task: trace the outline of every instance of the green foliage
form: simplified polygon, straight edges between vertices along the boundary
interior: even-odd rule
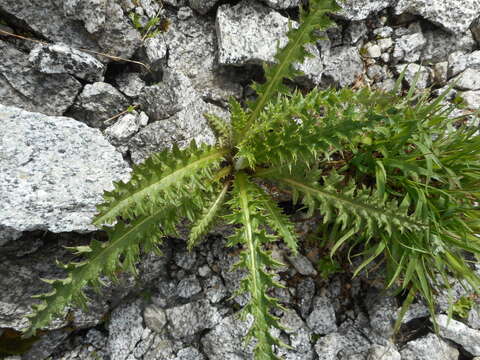
[[[322,257],[317,263],[317,269],[319,273],[319,274],[322,278],[327,279],[332,275],[341,272],[342,268],[340,264],[336,260],[329,257]]]
[[[154,16],[150,18],[144,23],[142,22],[142,18],[139,14],[135,12],[130,12],[129,17],[135,29],[139,31],[143,39],[153,38],[167,30],[170,24],[168,19],[158,16]]]
[[[466,296],[463,296],[453,304],[453,315],[460,317],[465,319],[468,318],[469,313],[474,305],[475,304],[474,300],[470,297]]]
[[[347,251],[363,258],[354,275],[369,267],[377,259],[386,264],[386,286],[408,293],[403,312],[419,293],[434,313],[436,286],[448,286],[452,275],[478,292],[480,280],[467,260],[480,253],[479,191],[480,187],[480,138],[476,130],[449,117],[451,110],[441,104],[447,93],[433,101],[428,93],[416,95],[413,88],[406,94],[376,92],[369,89],[357,91],[346,89],[314,90],[307,94],[289,91],[282,81],[300,75],[293,65],[308,56],[303,46],[316,40],[316,31],[332,25],[326,13],[339,9],[333,0],[311,0],[310,11],[301,10],[301,23],[297,29],[289,29],[289,44],[278,52],[275,64],[265,66],[267,83],[254,85],[259,97],[245,108],[234,100],[230,101],[230,122],[210,114],[207,118],[218,139],[216,146],[190,144],[186,149],[173,148],[153,155],[142,164],[134,168],[129,181],[116,183],[113,191],[106,192],[94,223],[108,232],[108,240],[72,249],[84,259],[64,266],[68,273],[67,279],[48,280],[53,289],[50,293],[37,296],[43,301],[35,306],[28,333],[33,334],[62,312],[73,301],[85,305],[88,300],[81,291],[87,286],[100,287],[103,275],[115,279],[120,271],[135,273],[140,253],[157,250],[164,237],[177,235],[177,225],[185,219],[191,224],[188,248],[195,246],[216,222],[225,221],[236,230],[226,245],[239,248],[240,260],[235,266],[249,270],[238,291],[249,294],[249,301],[241,313],[253,315],[254,320],[247,337],[256,339],[255,359],[276,359],[275,348],[283,345],[271,332],[272,328],[282,329],[272,310],[283,308],[278,300],[269,295],[273,288],[281,287],[273,275],[279,264],[267,250],[282,240],[292,254],[298,253],[299,241],[293,224],[271,197],[268,184],[292,195],[292,200],[302,205],[309,215],[321,215],[323,222],[320,226],[328,231],[326,244],[331,256]],[[323,261],[319,272],[324,274],[339,270],[335,263]]]

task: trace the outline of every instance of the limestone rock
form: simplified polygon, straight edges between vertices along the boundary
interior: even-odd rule
[[[128,178],[129,167],[122,158],[106,140],[100,132],[70,118],[49,116],[0,105],[0,169],[0,196],[2,203],[0,210],[0,225],[12,228],[17,231],[45,230],[54,232],[91,231],[95,229],[91,224],[91,220],[96,211],[95,205],[102,200],[103,191],[112,188],[112,181]]]
[[[85,80],[90,82],[103,81],[103,75],[105,71],[105,66],[93,56],[87,53],[75,49],[64,44],[43,45],[39,44],[30,53],[29,60],[34,66],[39,71],[46,74],[68,74]]]
[[[417,32],[417,33],[405,35],[401,37],[395,41],[395,45],[393,53],[393,59],[398,62],[398,61],[409,62],[415,62],[420,59],[422,50],[426,43],[426,39],[421,32]]]
[[[457,75],[463,71],[468,68],[479,70],[480,68],[480,49],[471,53],[467,54],[460,52],[455,52],[450,55],[448,59],[449,77],[452,77]]]
[[[407,12],[412,14],[419,15],[432,22],[442,27],[446,30],[454,34],[467,32],[472,23],[478,16],[478,10],[480,7],[480,0],[443,0],[439,1],[421,0],[399,0],[396,5],[395,9],[396,15]]]
[[[50,115],[62,115],[72,104],[81,88],[81,84],[74,78],[67,74],[45,74],[38,71],[29,63],[27,55],[7,43],[0,40],[0,100],[1,104],[9,106],[16,106],[26,110],[40,112]]]
[[[478,90],[476,91],[468,91],[461,93],[461,97],[464,101],[464,102],[467,106],[469,108],[473,110],[479,110],[480,108],[480,91]]]

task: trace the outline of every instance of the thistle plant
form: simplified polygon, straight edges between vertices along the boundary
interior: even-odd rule
[[[294,224],[275,201],[265,184],[272,184],[291,196],[293,202],[301,204],[308,215],[317,214],[330,234],[328,246],[332,255],[344,249],[357,251],[363,258],[355,275],[377,260],[385,262],[386,287],[407,293],[406,306],[419,294],[435,313],[435,286],[449,286],[449,279],[453,276],[478,291],[480,279],[470,266],[480,252],[479,190],[480,186],[480,138],[475,130],[451,117],[451,109],[443,104],[446,93],[434,100],[427,94],[416,95],[414,88],[399,96],[401,77],[392,92],[342,89],[313,90],[306,94],[287,87],[283,82],[301,75],[296,65],[309,56],[304,46],[318,40],[319,31],[334,25],[328,14],[340,9],[334,0],[310,0],[309,10],[300,10],[300,25],[288,31],[289,44],[278,50],[274,63],[264,65],[266,83],[252,85],[258,97],[244,106],[234,100],[230,101],[230,121],[208,114],[208,120],[218,139],[214,146],[194,143],[183,149],[176,147],[153,155],[133,170],[129,182],[117,182],[113,191],[106,192],[94,223],[108,234],[108,240],[74,248],[75,253],[85,260],[64,265],[69,275],[64,279],[48,280],[54,290],[37,297],[43,301],[35,306],[28,335],[44,327],[70,303],[86,304],[87,299],[82,291],[86,286],[101,287],[101,276],[115,277],[121,270],[135,274],[141,252],[158,251],[166,236],[177,236],[177,225],[187,219],[191,227],[187,246],[192,249],[217,222],[227,222],[235,231],[225,245],[240,248],[240,259],[236,266],[248,270],[237,291],[251,295],[242,312],[253,315],[254,320],[248,335],[256,340],[255,359],[276,359],[275,346],[283,345],[269,330],[282,327],[272,311],[283,306],[271,295],[271,289],[282,286],[274,280],[274,269],[281,265],[267,250],[269,244],[282,241],[292,254],[298,254],[299,240]]]

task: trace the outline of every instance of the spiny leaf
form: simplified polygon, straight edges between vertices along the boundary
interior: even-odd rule
[[[149,214],[153,205],[157,203],[168,203],[167,199],[174,199],[183,193],[187,193],[190,188],[189,183],[201,187],[205,179],[211,176],[212,169],[216,168],[227,151],[221,148],[217,149],[207,145],[196,146],[194,141],[187,149],[179,150],[176,146],[171,150],[167,150],[153,155],[144,162],[134,168],[129,183],[117,182],[114,190],[104,194],[105,202],[98,207],[99,213],[94,220],[94,224],[99,225],[107,223],[112,223],[119,217],[126,219],[131,219],[141,215]]]
[[[82,291],[86,285],[97,285],[101,274],[115,278],[118,269],[133,271],[132,264],[137,262],[140,248],[144,242],[151,242],[158,246],[164,234],[158,224],[165,224],[165,209],[160,209],[147,216],[140,217],[129,225],[120,222],[112,228],[104,227],[110,239],[106,242],[92,241],[88,251],[84,248],[80,249],[87,256],[85,261],[70,264],[65,268],[69,270],[68,278],[62,279],[47,280],[54,290],[45,294],[35,296],[43,302],[34,306],[34,313],[29,315],[30,321],[30,326],[25,332],[26,336],[35,335],[36,331],[48,325],[54,316],[62,314],[65,307],[74,301],[86,305],[86,298]],[[120,257],[128,254],[127,260],[122,263]]]
[[[226,182],[218,193],[213,198],[208,206],[204,207],[201,214],[191,228],[188,240],[188,248],[191,250],[196,244],[200,238],[202,236],[207,233],[218,214],[224,203],[224,200],[230,185],[230,182]]]

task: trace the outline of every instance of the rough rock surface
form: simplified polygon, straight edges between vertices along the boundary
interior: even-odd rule
[[[12,17],[18,22],[24,22],[37,33],[49,40],[64,43],[77,48],[85,48],[127,58],[131,56],[140,43],[140,34],[131,26],[120,5],[113,1],[83,0],[47,0],[39,2],[32,0],[27,0],[20,2],[13,0],[1,0],[0,5],[0,11]]]
[[[428,0],[399,0],[395,8],[395,12],[399,14],[407,12],[412,14],[419,15],[432,22],[439,25],[451,33],[463,33],[467,32],[473,21],[479,16],[478,11],[480,4],[480,0],[442,0],[433,2]]]
[[[443,340],[433,334],[428,334],[428,335],[410,342],[400,351],[402,360],[454,360],[458,359],[459,351]]]
[[[29,60],[38,71],[47,74],[68,74],[90,82],[103,81],[103,75],[105,71],[105,65],[89,54],[75,49],[63,44],[55,44],[53,45],[37,45],[30,53]]]
[[[464,324],[460,322],[453,319],[448,320],[448,316],[444,315],[438,315],[436,318],[439,326],[440,334],[443,338],[448,339],[460,345],[469,353],[474,356],[480,356],[480,331],[472,329],[468,327]]]
[[[123,94],[110,84],[103,82],[96,82],[96,83],[86,85],[77,98],[71,110],[71,116],[78,120],[87,124],[92,127],[99,128],[105,128],[108,124],[107,120],[116,115],[126,110],[129,105],[130,105],[128,100]]]
[[[70,118],[49,116],[0,105],[0,169],[0,197],[2,201],[0,212],[0,224],[20,231],[47,230],[53,232],[90,231],[95,229],[90,225],[92,216],[96,211],[95,206],[100,200],[104,190],[112,187],[112,181],[127,178],[129,168],[120,155],[106,140],[100,132]]]
[[[346,19],[354,21],[364,20],[372,14],[376,13],[390,6],[393,0],[347,0],[343,2],[339,2],[339,4],[343,9],[338,15]]]
[[[261,64],[263,61],[272,62],[278,46],[284,47],[288,40],[286,33],[288,29],[288,19],[271,9],[251,0],[245,0],[234,6],[223,5],[219,7],[216,20],[217,33],[219,46],[219,64],[232,65]]]
[[[242,87],[238,84],[237,74],[233,71],[220,66],[218,60],[218,42],[215,30],[215,22],[207,18],[191,17],[181,20],[175,14],[169,17],[170,25],[168,30],[164,35],[168,50],[168,58],[167,67],[175,71],[183,73],[190,78],[195,89],[201,94],[202,98],[225,103],[232,96],[238,98],[242,95]]]
[[[62,115],[72,104],[81,88],[81,84],[74,78],[67,74],[44,74],[36,70],[28,61],[28,55],[20,51],[8,43],[5,42],[0,39],[0,99],[2,105],[18,106],[26,110],[41,112],[50,115]]]

